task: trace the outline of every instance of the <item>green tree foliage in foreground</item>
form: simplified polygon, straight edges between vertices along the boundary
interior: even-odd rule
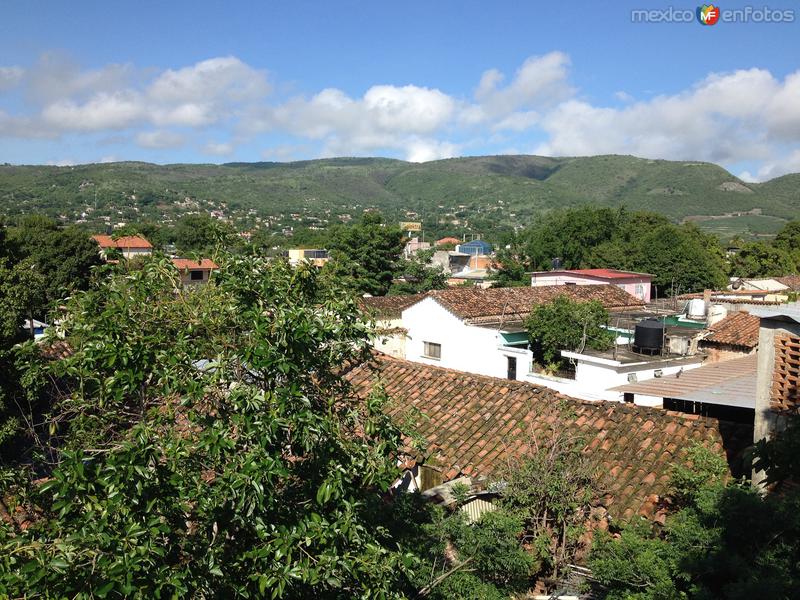
[[[718,288],[726,283],[727,266],[718,240],[692,225],[675,225],[664,216],[653,213],[585,207],[577,209],[554,211],[535,224],[523,230],[512,243],[512,249],[503,256],[503,282],[509,285],[508,277],[514,274],[524,277],[525,270],[547,270],[551,268],[551,259],[561,258],[563,268],[572,269],[605,267],[651,273],[659,296],[696,291],[706,288]]]
[[[612,347],[614,338],[613,334],[603,327],[609,323],[609,315],[601,303],[595,300],[583,302],[573,300],[565,295],[554,298],[552,302],[536,306],[526,319],[525,324],[529,337],[535,360],[543,365],[556,365],[563,364],[560,350],[581,350],[585,348],[604,350]]]
[[[88,284],[92,267],[100,263],[97,244],[83,232],[75,228],[59,228],[54,221],[43,217],[32,216],[24,218],[16,227],[0,226],[0,463],[19,452],[18,442],[22,432],[22,421],[36,411],[38,402],[33,402],[22,390],[15,346],[25,339],[24,323],[31,318],[47,320],[48,310],[58,299],[76,289],[84,289]]]
[[[183,292],[177,272],[167,260],[150,260],[143,268],[111,277],[70,300],[61,327],[75,354],[53,364],[29,364],[31,380],[53,380],[58,395],[48,422],[40,429],[32,463],[0,496],[15,499],[34,521],[24,530],[4,522],[0,528],[0,597],[244,597],[325,598],[384,597],[402,594],[412,557],[399,548],[382,522],[387,519],[380,494],[398,474],[393,460],[401,435],[381,410],[383,398],[378,393],[366,403],[353,401],[338,373],[343,365],[366,357],[368,333],[353,301],[338,289],[319,286],[314,270],[248,258],[225,260],[217,284]]]
[[[773,441],[760,443],[756,450],[756,465],[765,469],[774,490],[765,496],[745,483],[724,481],[725,466],[722,460],[700,447],[692,449],[693,469],[677,468],[673,476],[678,512],[668,518],[664,532],[654,531],[642,524],[624,529],[617,540],[606,534],[597,538],[590,559],[593,574],[606,589],[608,599],[665,600],[689,598],[713,599],[800,598],[800,492],[795,485],[784,486],[783,481],[797,479],[800,474],[796,452],[800,445],[800,428],[796,424]]]

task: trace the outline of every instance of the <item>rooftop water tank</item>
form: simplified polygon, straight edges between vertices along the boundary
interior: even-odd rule
[[[653,353],[660,351],[663,345],[665,327],[663,322],[656,319],[647,319],[640,322],[635,326],[634,339],[634,347],[638,350]]]
[[[687,313],[687,317],[695,319],[700,318],[704,318],[706,315],[706,309],[705,300],[698,298],[694,298],[696,299],[692,299],[688,302]]]

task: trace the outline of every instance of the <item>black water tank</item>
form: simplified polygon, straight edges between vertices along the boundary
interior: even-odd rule
[[[664,323],[656,319],[647,319],[640,322],[635,326],[634,345],[638,350],[653,351],[657,351],[661,349],[663,344],[664,328]]]

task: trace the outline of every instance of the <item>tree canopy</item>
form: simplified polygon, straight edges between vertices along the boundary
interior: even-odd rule
[[[360,223],[349,226],[340,225],[331,228],[328,244],[331,260],[327,268],[330,274],[341,281],[350,288],[360,293],[368,293],[375,296],[385,295],[391,287],[404,244],[403,234],[398,227],[386,224],[378,213],[366,212]]]
[[[29,479],[10,490],[34,521],[26,530],[0,525],[0,591],[16,597],[41,589],[56,597],[141,596],[257,597],[268,591],[274,598],[343,597],[387,597],[401,593],[411,558],[397,546],[384,526],[380,495],[398,474],[394,459],[401,435],[383,413],[380,393],[365,403],[352,400],[340,375],[342,365],[364,359],[369,335],[352,299],[338,288],[319,286],[314,269],[254,258],[228,258],[215,285],[183,292],[176,269],[166,260],[150,260],[142,268],[104,280],[70,299],[61,326],[74,354],[54,363],[29,362],[28,368],[56,382],[56,399],[48,423],[39,433]]]
[[[512,248],[502,258],[505,284],[509,284],[509,274],[524,278],[527,270],[550,270],[552,259],[559,258],[564,269],[591,268],[613,268],[650,273],[658,295],[668,295],[724,286],[726,282],[727,265],[717,239],[690,225],[675,225],[662,215],[653,213],[585,207],[551,212],[537,223],[522,230],[511,243]]]
[[[555,298],[552,302],[536,306],[530,313],[525,322],[535,360],[546,365],[557,365],[563,362],[560,350],[581,350],[585,348],[604,350],[612,346],[614,337],[604,326],[608,325],[609,315],[601,303],[595,300],[585,302],[575,301],[564,295]]]

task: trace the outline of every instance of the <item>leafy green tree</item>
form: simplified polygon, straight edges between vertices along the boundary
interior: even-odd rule
[[[725,284],[727,267],[723,251],[716,238],[702,232],[693,225],[675,225],[662,215],[646,212],[629,212],[623,208],[617,209],[584,207],[550,213],[538,223],[522,232],[514,242],[512,252],[526,268],[537,270],[550,269],[552,258],[560,258],[563,268],[571,269],[593,267],[617,268],[653,274],[660,295],[697,291],[709,287],[716,288]]]
[[[28,365],[52,377],[60,392],[48,425],[40,433],[43,460],[33,467],[28,484],[1,491],[0,497],[14,497],[34,520],[25,530],[4,522],[0,526],[0,593],[15,597],[161,597],[388,598],[413,593],[410,570],[416,560],[397,545],[386,525],[385,505],[380,496],[399,473],[394,462],[402,436],[382,410],[384,398],[378,392],[365,402],[353,401],[340,368],[369,356],[369,330],[353,300],[338,288],[320,286],[315,270],[252,257],[225,259],[217,283],[188,291],[182,288],[177,270],[166,260],[151,260],[139,269],[105,279],[69,300],[61,327],[74,352],[61,362]]]
[[[97,244],[83,231],[74,227],[61,228],[52,220],[36,215],[24,218],[17,227],[9,228],[7,235],[8,244],[12,249],[12,262],[20,262],[26,258],[46,281],[42,304],[35,307],[34,314],[38,317],[44,317],[47,305],[51,305],[74,290],[85,289],[89,282],[92,267],[101,264]]]
[[[535,359],[546,364],[560,364],[563,360],[560,354],[561,350],[580,350],[587,348],[602,350],[609,348],[613,345],[614,335],[603,327],[608,324],[609,315],[601,303],[595,300],[587,302],[575,301],[564,295],[555,298],[552,302],[535,307],[525,321],[526,327]]]
[[[606,598],[653,600],[678,598],[739,599],[754,598],[794,598],[800,595],[800,494],[794,485],[780,487],[787,475],[796,476],[798,470],[782,464],[787,458],[796,468],[797,462],[790,453],[800,447],[796,423],[774,441],[760,443],[756,448],[756,464],[765,469],[777,492],[765,494],[745,483],[725,480],[726,466],[723,459],[700,446],[690,449],[692,467],[675,469],[673,484],[677,512],[668,519],[663,533],[641,524],[624,529],[617,540],[606,534],[598,534],[589,562],[593,574],[606,590]]]
[[[648,231],[637,240],[632,248],[632,256],[638,270],[653,274],[653,284],[659,292],[659,296],[677,294],[701,290],[707,288],[718,289],[727,283],[724,260],[720,251],[711,251],[711,245],[716,242],[694,227],[688,226],[679,227],[667,224]]]
[[[348,226],[337,226],[331,229],[328,247],[331,259],[326,267],[330,275],[341,280],[352,289],[360,293],[368,293],[375,296],[385,295],[390,289],[404,245],[403,235],[398,227],[386,225],[378,212],[366,212],[359,224]]]
[[[492,274],[493,287],[524,287],[530,285],[530,276],[519,256],[514,253],[510,250],[504,248],[497,253],[497,263],[499,265]]]
[[[800,220],[794,220],[787,223],[776,236],[775,241],[775,245],[787,251],[795,251],[800,249]]]
[[[169,237],[176,247],[179,254],[208,254],[217,248],[226,248],[233,243],[234,230],[229,224],[213,218],[207,213],[186,215],[177,221]]]
[[[789,252],[780,245],[759,241],[744,244],[736,255],[731,258],[731,275],[738,277],[770,277],[791,274],[796,272],[796,264]]]
[[[441,266],[430,264],[434,249],[419,251],[408,259],[401,259],[396,268],[397,275],[403,278],[403,282],[394,282],[388,294],[412,294],[446,288],[448,276]]]

